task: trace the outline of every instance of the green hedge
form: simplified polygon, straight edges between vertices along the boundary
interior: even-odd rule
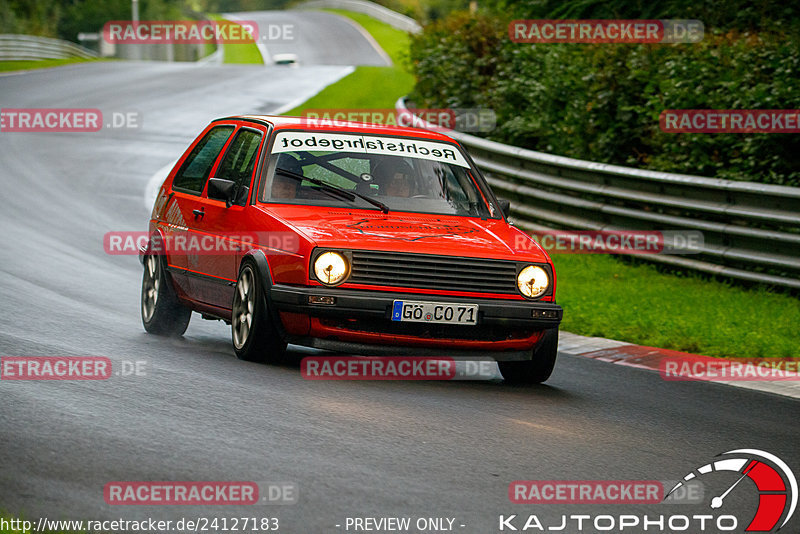
[[[457,13],[429,26],[411,41],[411,62],[417,82],[412,98],[419,107],[486,107],[496,111],[499,125],[488,137],[502,142],[576,158],[668,171],[778,184],[800,186],[800,134],[668,134],[660,131],[658,117],[663,109],[800,109],[800,86],[795,79],[800,69],[800,47],[796,39],[764,32],[757,34],[734,31],[724,33],[706,29],[705,39],[700,44],[651,45],[589,44],[520,44],[511,42],[507,35],[508,18],[493,15]]]

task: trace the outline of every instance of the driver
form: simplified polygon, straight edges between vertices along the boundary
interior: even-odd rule
[[[379,186],[380,195],[407,198],[412,196],[413,182],[413,177],[414,172],[410,165],[402,160],[392,160],[383,160],[375,169],[374,175]]]

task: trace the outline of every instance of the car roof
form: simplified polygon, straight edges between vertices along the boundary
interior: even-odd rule
[[[449,142],[457,142],[453,139],[443,134],[419,128],[373,124],[356,122],[287,116],[259,115],[241,115],[225,117],[217,119],[211,122],[230,120],[248,121],[272,125],[275,130],[313,130],[343,133],[380,134],[421,138]]]

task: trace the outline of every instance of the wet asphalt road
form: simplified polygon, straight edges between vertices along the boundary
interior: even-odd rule
[[[175,158],[211,119],[228,114],[270,112],[316,90],[348,72],[339,66],[306,64],[299,68],[114,63],[75,66],[0,77],[1,107],[98,108],[107,119],[115,112],[138,111],[142,127],[86,133],[0,133],[0,310],[0,356],[106,356],[118,371],[125,362],[144,361],[145,376],[113,376],[107,381],[65,382],[0,382],[0,507],[12,515],[58,519],[278,517],[281,533],[344,533],[347,517],[450,517],[455,531],[473,534],[497,532],[499,514],[535,514],[558,525],[562,513],[708,513],[708,505],[545,505],[511,505],[507,493],[511,480],[581,479],[676,480],[719,453],[742,447],[773,452],[800,473],[797,400],[710,384],[661,381],[659,374],[563,355],[548,385],[532,388],[509,387],[500,382],[309,382],[301,378],[298,365],[266,366],[238,361],[233,354],[228,326],[194,317],[183,340],[165,340],[144,334],[139,317],[140,264],[135,256],[109,256],[103,251],[102,236],[110,230],[145,230],[148,213],[143,199],[148,178]],[[283,506],[110,506],[103,501],[103,487],[108,481],[197,480],[290,481],[299,487],[298,504]],[[755,509],[754,486],[748,482],[726,500],[727,511],[749,518]],[[736,480],[716,474],[708,496]],[[309,351],[294,349],[295,361]]]

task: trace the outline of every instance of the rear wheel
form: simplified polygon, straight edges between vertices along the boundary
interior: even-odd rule
[[[550,376],[554,368],[557,356],[558,338],[558,328],[546,330],[543,337],[533,350],[533,359],[525,361],[498,362],[498,367],[506,382],[514,384],[537,384],[546,381]]]
[[[263,363],[278,362],[286,350],[286,343],[280,338],[269,311],[265,295],[264,284],[253,261],[245,260],[240,269],[235,289],[232,307],[232,317],[231,324],[233,345],[238,358],[243,360]]]
[[[146,331],[151,334],[166,336],[181,336],[187,329],[191,316],[191,310],[180,303],[164,266],[163,256],[151,254],[145,257],[141,296],[141,313],[143,325]]]

